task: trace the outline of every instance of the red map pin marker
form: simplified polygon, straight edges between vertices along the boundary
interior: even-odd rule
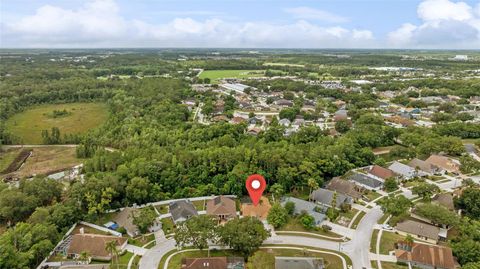
[[[258,174],[253,174],[248,177],[246,181],[246,187],[248,191],[250,197],[252,201],[255,206],[259,203],[261,197],[266,187],[266,182],[263,176],[262,176]]]

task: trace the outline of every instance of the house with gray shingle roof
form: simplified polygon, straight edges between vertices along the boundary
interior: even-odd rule
[[[397,161],[396,161],[392,163],[388,168],[396,174],[400,175],[402,179],[410,179],[417,176],[418,174],[416,170],[416,169],[404,164]]]
[[[377,178],[370,175],[359,172],[354,172],[346,178],[350,180],[361,186],[366,188],[370,190],[375,189],[379,189],[383,187],[384,183],[383,181]]]
[[[198,213],[193,204],[188,200],[178,200],[180,201],[175,201],[170,203],[169,206],[169,211],[175,224],[185,221],[191,217],[197,215],[198,215]]]
[[[325,214],[322,213],[317,211],[319,207],[317,204],[300,199],[292,197],[284,197],[282,200],[281,205],[284,206],[288,202],[292,202],[295,204],[294,213],[295,215],[299,215],[305,212],[306,213],[310,215],[315,219],[315,223],[317,226],[321,224],[325,219],[326,218]]]
[[[310,197],[311,200],[320,205],[325,209],[331,207],[335,192],[330,190],[320,188],[314,191],[313,191]],[[337,192],[336,195],[336,207],[339,208],[343,204],[352,204],[353,202],[353,198]]]

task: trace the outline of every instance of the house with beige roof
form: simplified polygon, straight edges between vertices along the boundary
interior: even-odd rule
[[[362,193],[366,190],[361,187],[350,181],[346,180],[345,180],[339,177],[335,177],[327,184],[326,189],[333,191],[335,191],[344,195],[352,197],[355,200],[359,199],[362,197]]]
[[[456,210],[455,209],[453,197],[453,194],[451,193],[440,193],[442,194],[438,194],[432,199],[432,203],[434,203],[440,205],[441,205],[452,211]]]
[[[244,216],[251,216],[256,217],[261,220],[266,220],[269,211],[271,207],[271,205],[268,199],[267,198],[262,196],[259,203],[255,206],[251,201],[249,202],[242,203],[241,209],[243,217]]]
[[[425,162],[430,163],[428,164],[434,165],[448,172],[457,174],[460,173],[460,163],[459,161],[445,156],[437,155],[431,155]]]
[[[409,267],[417,267],[425,269],[452,269],[456,268],[456,264],[451,249],[447,247],[417,243],[398,242],[396,247],[395,254],[397,261],[406,263],[410,265]]]
[[[223,196],[218,196],[213,199],[209,200],[206,204],[206,214],[208,215],[215,216],[218,220],[219,222],[226,221],[228,220],[236,217],[236,204],[234,200],[230,198]]]
[[[67,249],[66,253],[68,257],[77,259],[80,256],[82,252],[86,251],[90,254],[92,259],[108,261],[112,258],[111,254],[105,249],[107,244],[112,241],[115,241],[116,246],[119,253],[123,253],[128,242],[127,238],[123,237],[110,236],[95,234],[83,234],[81,233],[72,235],[70,244]]]
[[[427,223],[411,220],[406,220],[401,222],[396,225],[396,229],[399,234],[404,235],[411,235],[416,239],[424,241],[435,244],[440,241],[445,241],[447,237],[447,230]]]
[[[427,162],[420,159],[414,158],[407,164],[411,167],[414,168],[417,172],[418,176],[432,175],[437,174],[441,174],[444,170],[437,166]]]
[[[124,227],[127,233],[130,237],[134,237],[139,235],[141,234],[139,229],[138,228],[133,222],[135,216],[138,216],[139,212],[139,209],[130,207],[126,207],[115,215],[112,219],[112,221],[113,221],[121,227]],[[155,232],[162,228],[161,223],[157,218],[149,228],[149,232]]]

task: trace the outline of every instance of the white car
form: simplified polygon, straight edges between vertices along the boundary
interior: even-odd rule
[[[384,224],[382,225],[383,229],[388,230],[393,230],[393,228],[388,224]]]

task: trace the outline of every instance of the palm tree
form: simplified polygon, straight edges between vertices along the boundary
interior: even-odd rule
[[[87,251],[82,251],[80,254],[79,258],[77,258],[85,264],[88,264],[89,263],[90,255]]]
[[[112,259],[111,262],[113,266],[113,256],[115,256],[116,257],[117,269],[119,268],[118,259],[118,254],[117,245],[116,247],[117,242],[114,240],[113,240],[106,243],[105,248],[106,252],[107,250],[111,255]]]
[[[312,193],[314,189],[318,189],[319,187],[319,185],[317,181],[313,178],[309,178],[307,181],[307,185],[308,185],[310,189],[309,196],[309,200],[312,199],[310,198]]]
[[[405,241],[408,247],[409,247],[409,251],[410,251],[413,245],[414,241],[413,237],[411,235],[407,235],[405,239]]]

